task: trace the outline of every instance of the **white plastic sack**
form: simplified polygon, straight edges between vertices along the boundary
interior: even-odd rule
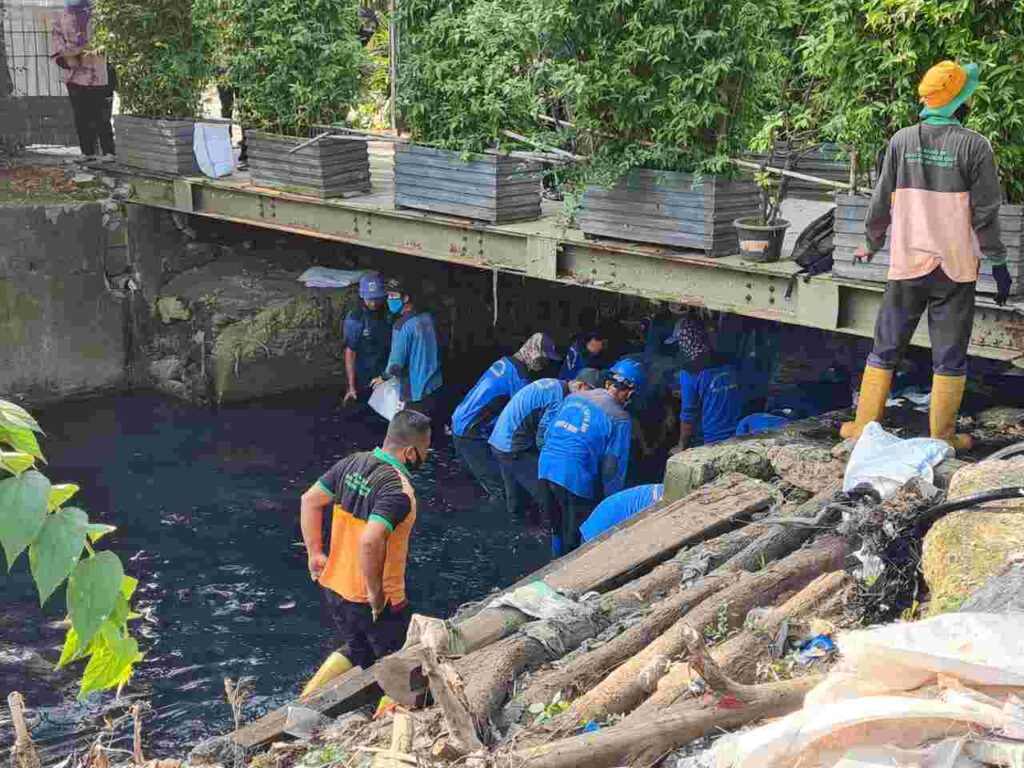
[[[930,483],[934,480],[933,467],[953,455],[953,450],[945,441],[928,438],[901,439],[884,431],[876,421],[866,425],[854,448],[846,467],[843,484],[843,491],[848,492],[858,485],[864,483],[871,485],[884,499],[889,498],[911,478],[919,477]]]
[[[399,380],[394,377],[385,381],[373,390],[368,401],[369,406],[377,413],[390,422],[396,413],[403,409],[404,404],[400,399],[400,387]]]
[[[511,607],[518,610],[530,617],[544,620],[556,618],[572,613],[578,608],[578,603],[558,593],[543,581],[534,581],[511,592],[503,594],[493,599],[486,607],[491,608]]]
[[[309,288],[345,288],[358,282],[363,275],[369,274],[370,270],[344,270],[318,266],[313,266],[304,271],[297,279]]]
[[[193,148],[196,160],[202,172],[212,178],[219,178],[233,173],[235,168],[231,142],[230,123],[211,123],[197,122],[194,127]]]

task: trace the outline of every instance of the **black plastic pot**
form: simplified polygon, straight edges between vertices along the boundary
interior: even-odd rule
[[[779,261],[785,233],[791,223],[778,218],[774,224],[759,224],[755,218],[739,218],[734,223],[738,235],[740,256],[746,261],[757,263],[770,263]]]

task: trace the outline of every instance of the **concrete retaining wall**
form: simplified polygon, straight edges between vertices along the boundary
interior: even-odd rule
[[[107,234],[103,226],[101,208],[98,203],[62,205],[0,206],[0,396],[16,398],[20,401],[42,402],[121,385],[124,376],[125,346],[122,300],[106,290],[103,264],[107,253]]]

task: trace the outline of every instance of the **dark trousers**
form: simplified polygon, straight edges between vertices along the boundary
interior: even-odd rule
[[[535,502],[535,508],[544,511],[545,507],[538,475],[539,452],[535,451],[525,451],[517,453],[507,453],[491,448],[498,463],[504,490],[507,511],[510,518],[524,513],[534,523],[539,522],[537,512],[531,513],[534,506],[531,501]]]
[[[558,557],[580,547],[582,538],[579,527],[594,510],[595,501],[578,496],[560,485],[546,480],[540,480],[541,485],[546,491],[546,503],[552,530],[552,555]]]
[[[217,88],[219,98],[221,105],[221,117],[228,120],[232,120],[235,95],[235,90],[230,86],[218,85]],[[239,162],[247,162],[247,145],[243,127],[240,148]]]
[[[961,376],[967,373],[967,351],[972,331],[975,303],[975,283],[958,283],[949,279],[940,267],[924,277],[908,280],[891,280],[887,283],[882,306],[876,324],[873,350],[868,359],[868,364],[876,368],[892,370],[905,358],[907,348],[923,313],[927,309],[934,373],[947,376]]]
[[[409,401],[404,403],[404,410],[413,410],[429,417],[431,421],[436,423],[437,419],[437,411],[439,407],[439,399],[436,393],[426,396],[418,401]]]
[[[104,154],[114,154],[115,148],[111,121],[112,103],[112,95],[109,86],[84,86],[68,83],[67,88],[72,108],[76,130],[82,154],[88,156],[95,156],[99,149]]]
[[[504,489],[500,467],[486,439],[480,438],[454,437],[456,453],[462,465],[479,483],[490,498],[499,501],[504,498]]]
[[[331,590],[325,589],[325,597],[334,632],[335,648],[349,659],[353,665],[367,669],[378,659],[400,649],[404,643],[411,616],[408,601],[397,609],[389,605],[377,621],[373,623],[371,607],[366,603],[349,602]]]

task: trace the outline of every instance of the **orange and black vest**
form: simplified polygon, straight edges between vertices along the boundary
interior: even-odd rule
[[[395,607],[406,602],[405,573],[410,535],[415,521],[417,504],[414,490],[406,467],[379,448],[371,452],[353,454],[340,461],[317,482],[334,500],[328,562],[318,582],[350,602],[369,602],[360,562],[360,540],[369,520],[375,520],[387,526],[391,533],[388,538],[383,571],[383,590],[389,604]]]

